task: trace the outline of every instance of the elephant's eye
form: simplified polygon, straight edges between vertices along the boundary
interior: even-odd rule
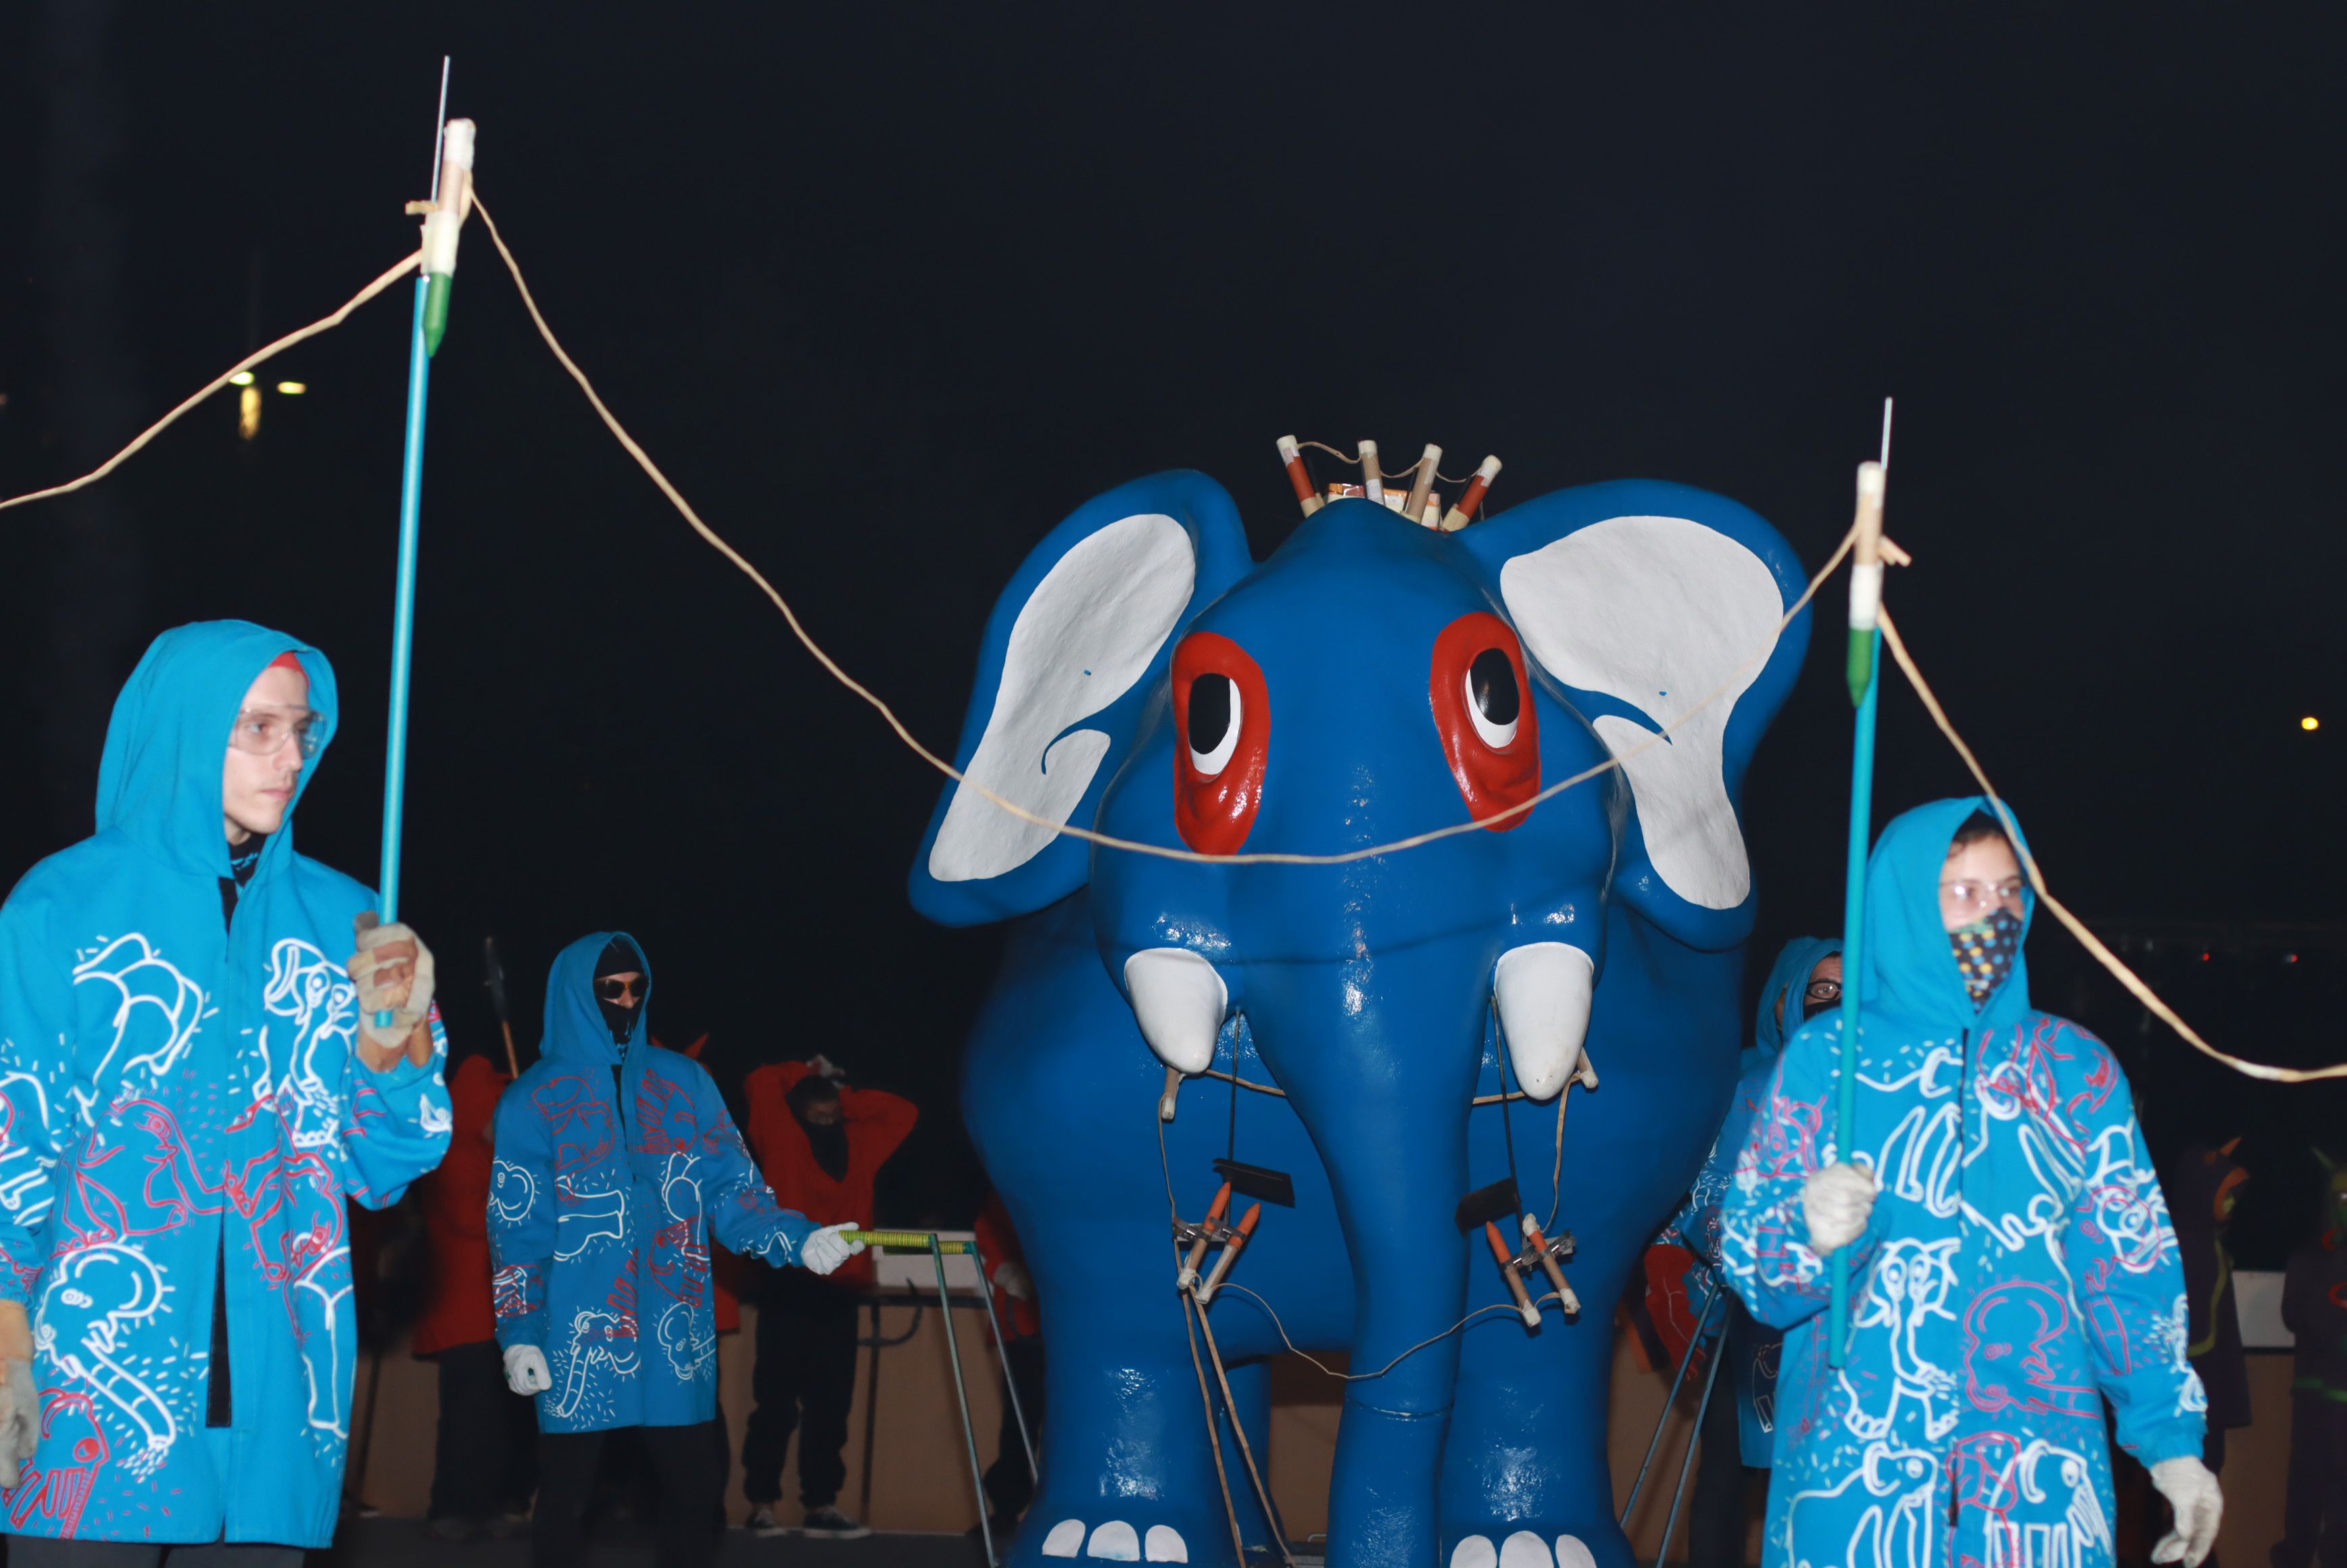
[[[1235,854],[1243,846],[1260,806],[1267,765],[1270,704],[1263,671],[1251,656],[1232,639],[1209,631],[1194,631],[1177,646],[1173,662],[1172,682],[1175,727],[1180,737],[1174,747],[1174,825],[1188,846],[1204,854]]]
[[[1521,707],[1521,692],[1508,654],[1494,647],[1477,655],[1471,665],[1466,679],[1470,715],[1481,738],[1495,750],[1512,744],[1518,733]]]
[[[1225,674],[1212,672],[1197,675],[1191,682],[1186,723],[1191,764],[1202,777],[1219,777],[1235,752],[1241,729],[1243,700],[1235,682]]]
[[[1429,700],[1444,754],[1472,817],[1503,832],[1528,818],[1528,810],[1501,815],[1532,800],[1541,785],[1537,710],[1531,700],[1527,672],[1515,632],[1503,620],[1487,611],[1475,611],[1456,619],[1437,636],[1431,665]]]

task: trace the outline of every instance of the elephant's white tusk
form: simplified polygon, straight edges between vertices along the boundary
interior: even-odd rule
[[[1228,989],[1209,960],[1186,948],[1162,948],[1137,951],[1125,962],[1124,974],[1136,1020],[1147,1043],[1163,1061],[1186,1074],[1199,1074],[1212,1065],[1215,1046],[1227,1007]]]
[[[1594,1088],[1595,1075],[1587,1067],[1583,1048],[1594,995],[1594,965],[1588,955],[1579,948],[1563,942],[1540,942],[1513,948],[1501,956],[1494,971],[1494,994],[1511,1061],[1522,1091],[1536,1101],[1552,1098],[1575,1075]]]

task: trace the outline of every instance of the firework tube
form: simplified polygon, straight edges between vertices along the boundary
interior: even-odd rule
[[[1853,705],[1862,702],[1870,680],[1883,579],[1882,527],[1885,474],[1880,462],[1861,463],[1858,472],[1858,496],[1849,599],[1849,637],[1846,675]]]
[[[1250,1239],[1262,1213],[1262,1204],[1252,1204],[1235,1231],[1228,1234],[1224,1246],[1210,1273],[1193,1293],[1201,1308],[1207,1305],[1228,1274],[1238,1255]]]
[[[1455,532],[1464,528],[1471,522],[1492,482],[1503,465],[1496,456],[1487,456],[1479,466],[1457,504],[1446,514],[1440,525],[1443,531]]]
[[[1177,1289],[1187,1289],[1197,1281],[1204,1255],[1222,1225],[1233,1192],[1231,1183],[1225,1182],[1222,1185],[1194,1238],[1184,1266],[1177,1277]]]
[[[1325,505],[1323,498],[1316,492],[1296,437],[1290,435],[1278,437],[1276,446],[1295,493],[1305,516],[1309,518]]]
[[[1536,1329],[1540,1327],[1540,1312],[1532,1302],[1519,1273],[1517,1257],[1506,1244],[1494,1222],[1487,1222],[1484,1227],[1488,1243],[1506,1281],[1521,1317],[1528,1328]]]
[[[934,1250],[948,1255],[972,1254],[975,1250],[974,1243],[968,1240],[945,1238],[933,1232],[883,1230],[868,1230],[858,1228],[846,1235],[845,1239],[863,1242],[873,1248],[927,1253]]]
[[[1358,449],[1363,477],[1364,494],[1368,500],[1383,505],[1385,492],[1380,473],[1378,447],[1375,440],[1359,441]]]
[[[1430,494],[1442,454],[1442,449],[1437,445],[1430,443],[1425,447],[1418,466],[1418,471],[1405,507],[1405,513],[1411,520],[1423,522],[1428,507]]]
[[[443,133],[442,163],[433,210],[425,215],[423,226],[421,271],[427,285],[424,326],[426,355],[434,355],[445,332],[462,226],[470,210],[475,122],[461,118],[447,122]]]
[[[1559,1296],[1563,1309],[1568,1315],[1579,1315],[1580,1305],[1576,1293],[1573,1290],[1562,1269],[1557,1249],[1553,1247],[1532,1215],[1528,1214],[1522,1219],[1522,1228],[1534,1255],[1547,1276]]]

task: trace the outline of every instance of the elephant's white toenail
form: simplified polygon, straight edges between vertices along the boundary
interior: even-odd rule
[[[1120,1521],[1110,1521],[1095,1528],[1091,1536],[1086,1555],[1094,1558],[1123,1562],[1137,1562],[1141,1557],[1139,1538],[1132,1524]]]
[[[1548,1546],[1542,1537],[1529,1531],[1519,1531],[1509,1535],[1501,1544],[1498,1560],[1500,1568],[1552,1568]]]
[[[1593,1553],[1579,1537],[1567,1533],[1558,1536],[1555,1544],[1555,1556],[1558,1568],[1596,1568]]]
[[[1497,1568],[1498,1554],[1490,1540],[1481,1534],[1471,1534],[1461,1539],[1455,1547],[1450,1559],[1450,1568]]]
[[[1145,1537],[1145,1560],[1153,1563],[1187,1563],[1186,1544],[1178,1532],[1172,1527],[1161,1524],[1150,1527]]]
[[[1048,1557],[1073,1558],[1078,1554],[1085,1537],[1085,1527],[1080,1520],[1067,1519],[1053,1526],[1045,1538],[1041,1547],[1041,1553]]]

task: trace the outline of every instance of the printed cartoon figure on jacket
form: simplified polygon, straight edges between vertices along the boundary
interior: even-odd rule
[[[290,817],[333,730],[338,707],[333,668],[318,651],[248,622],[206,622],[176,628],[153,642],[116,702],[100,766],[96,835],[36,865],[0,908],[0,1302],[29,1309],[39,1443],[5,1501],[9,1532],[88,1540],[327,1546],[333,1533],[347,1443],[356,1346],[344,1203],[386,1207],[446,1152],[451,1118],[427,956],[418,943],[390,1026],[373,1022],[394,926],[353,938],[375,899],[362,885],[295,852]]]
[[[1723,1255],[1730,1278],[1758,1320],[1788,1330],[1780,1378],[1783,1408],[1801,1414],[1778,1427],[1766,1540],[1767,1568],[2096,1568],[2113,1562],[2113,1501],[2102,1403],[2116,1410],[2118,1438],[2178,1508],[2178,1527],[2156,1555],[2197,1563],[2213,1542],[2219,1512],[2215,1483],[2200,1462],[2205,1394],[2186,1361],[2187,1309],[2176,1238],[2135,1119],[2127,1081],[2106,1047],[2073,1023],[2031,1009],[2022,948],[2031,902],[2010,843],[1984,801],[1958,799],[1916,808],[1886,827],[1868,865],[1861,963],[1858,1118],[1845,1143],[1833,1120],[1840,1042],[1840,1014],[1820,1015],[1789,1040],[1723,1202]],[[1850,1246],[1850,1329],[1842,1369],[1826,1365],[1830,1253]]]
[[[547,1386],[538,1398],[540,1431],[555,1433],[706,1422],[715,1414],[714,1327],[709,1246],[712,1234],[733,1252],[783,1266],[839,1261],[801,1255],[817,1227],[803,1215],[779,1207],[747,1153],[713,1082],[698,1062],[649,1042],[649,962],[626,934],[599,933],[573,943],[556,958],[548,979],[541,1058],[506,1091],[497,1109],[489,1215],[497,1333],[510,1373],[524,1349],[542,1358]],[[625,944],[644,989],[623,1014],[596,994],[597,962],[615,944]]]

